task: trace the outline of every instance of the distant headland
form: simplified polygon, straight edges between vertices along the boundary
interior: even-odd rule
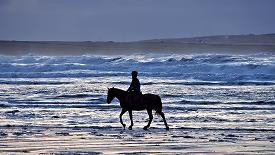
[[[174,53],[178,54],[207,53],[226,53],[241,54],[263,52],[268,52],[275,53],[275,33],[273,34],[264,34],[256,35],[252,34],[244,35],[226,35],[210,36],[187,38],[179,38],[157,39],[126,42],[102,41],[83,41],[79,42],[73,41],[70,42],[66,41],[24,41],[2,40],[0,42],[0,54],[11,55],[24,55],[30,53],[34,54],[49,55],[72,55],[95,54],[118,54],[141,53]]]

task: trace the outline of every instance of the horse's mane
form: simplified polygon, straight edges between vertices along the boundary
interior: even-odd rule
[[[117,92],[125,93],[127,92],[121,89],[115,88],[114,87],[109,89]]]

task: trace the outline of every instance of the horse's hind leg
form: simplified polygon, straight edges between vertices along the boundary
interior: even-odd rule
[[[127,111],[129,112],[130,122],[131,120],[131,125],[129,126],[129,130],[132,130],[133,123],[132,114],[132,110]]]
[[[162,112],[158,112],[156,113],[160,114],[163,119],[164,123],[166,127],[166,130],[169,130],[168,124],[167,124],[164,113],[161,111]]]
[[[120,117],[120,122],[122,125],[125,130],[125,126],[127,126],[123,123],[122,119],[122,115],[127,111],[126,109],[122,109],[122,110],[119,117]]]
[[[147,130],[149,128],[153,118],[152,111],[152,109],[147,109],[147,112],[149,116],[149,121],[147,126],[143,126],[145,127],[142,129]]]

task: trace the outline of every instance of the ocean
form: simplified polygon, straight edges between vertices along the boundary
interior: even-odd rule
[[[107,88],[113,87],[127,90],[131,81],[131,71],[136,70],[141,84],[141,92],[158,94],[162,98],[164,112],[171,131],[167,134],[160,116],[155,115],[149,133],[160,135],[157,139],[163,141],[167,136],[179,145],[185,145],[187,138],[203,142],[220,142],[230,143],[238,153],[245,153],[237,151],[249,150],[249,142],[259,140],[268,146],[274,146],[275,134],[275,55],[270,52],[250,55],[208,54],[181,55],[177,54],[138,54],[114,56],[102,55],[62,56],[41,56],[37,55],[13,56],[0,56],[0,144],[4,145],[7,139],[31,139],[30,144],[35,138],[52,135],[69,137],[77,135],[76,130],[86,136],[94,133],[94,137],[111,137],[118,134],[134,138],[144,138],[149,134],[141,129],[148,121],[147,111],[133,112],[134,124],[133,128],[134,134],[127,130],[124,133],[119,120],[120,107],[117,98],[110,104],[106,104]],[[237,149],[239,144],[245,142],[246,146],[245,150]],[[37,151],[41,153],[50,152],[54,149],[46,148]],[[127,113],[122,117],[128,126],[129,120]],[[6,147],[0,147],[0,151],[5,153]],[[263,147],[253,148],[260,151]],[[25,144],[17,142],[21,145],[24,149]],[[271,153],[275,150],[268,151],[263,153]],[[169,146],[166,151],[172,151]],[[117,147],[117,154],[121,151]],[[175,154],[180,149],[176,149]]]

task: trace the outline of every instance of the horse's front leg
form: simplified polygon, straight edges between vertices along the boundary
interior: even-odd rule
[[[131,121],[131,125],[129,126],[129,130],[132,130],[133,123],[132,114],[132,110],[127,111],[129,112],[129,116]]]
[[[149,116],[149,120],[148,125],[143,128],[145,130],[147,130],[149,128],[153,118],[152,111],[152,109],[147,109],[147,112]]]
[[[120,122],[125,130],[125,126],[127,126],[123,123],[122,119],[122,115],[127,111],[126,109],[122,109],[119,117],[120,117]]]

